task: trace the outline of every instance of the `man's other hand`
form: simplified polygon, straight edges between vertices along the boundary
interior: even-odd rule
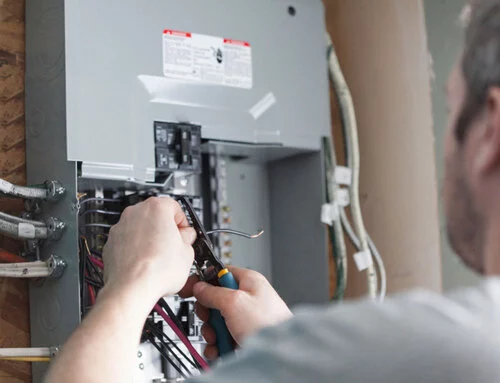
[[[287,306],[264,276],[252,270],[230,267],[230,270],[239,284],[239,290],[234,290],[213,286],[203,282],[199,282],[196,277],[191,277],[180,293],[183,297],[194,295],[197,300],[196,307],[196,313],[202,321],[209,322],[209,308],[220,310],[230,332],[237,343],[242,343],[247,337],[264,328],[276,325],[290,318],[292,314]],[[214,329],[206,322],[201,331],[207,343],[204,355],[209,359],[215,359],[219,355],[216,346],[216,337]]]
[[[196,237],[195,231],[190,227],[185,215],[177,202],[169,198],[150,198],[143,202],[125,209],[118,224],[111,228],[109,238],[104,249],[103,257],[105,265],[105,290],[109,292],[136,288],[148,303],[152,305],[162,297],[177,293],[183,286],[187,279],[193,262],[194,254],[192,244]]]

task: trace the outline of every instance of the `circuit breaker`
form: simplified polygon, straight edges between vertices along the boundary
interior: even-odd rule
[[[68,266],[62,278],[31,286],[31,330],[33,346],[62,345],[80,322],[93,295],[83,290],[80,250],[88,244],[96,255],[106,241],[107,231],[126,206],[153,195],[189,196],[208,229],[265,230],[259,240],[248,240],[223,234],[213,238],[217,253],[226,263],[254,269],[265,274],[290,305],[324,302],[329,299],[327,236],[319,220],[325,185],[321,138],[330,134],[330,120],[324,14],[322,0],[182,0],[116,0],[98,1],[37,0],[26,3],[26,67],[27,161],[28,183],[35,184],[46,179],[60,180],[67,192],[63,202],[45,206],[41,214],[57,217],[67,225],[62,239],[40,249],[44,257],[55,254],[64,258]],[[150,383],[159,369],[157,355],[151,357],[151,368],[138,371],[138,378]],[[195,323],[192,318],[183,323],[193,337],[197,336]],[[40,381],[45,368],[34,366],[34,381]],[[190,303],[177,301],[178,310],[189,313]],[[103,214],[102,210],[119,214]]]

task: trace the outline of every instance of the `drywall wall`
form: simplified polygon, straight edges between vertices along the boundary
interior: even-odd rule
[[[424,4],[429,48],[433,63],[432,99],[433,105],[434,129],[436,139],[435,146],[437,162],[437,173],[440,186],[444,176],[444,137],[446,122],[446,100],[445,87],[449,73],[460,52],[462,46],[463,30],[458,21],[466,0],[425,0]],[[446,225],[442,208],[444,204],[440,203],[440,218],[442,261],[443,285],[444,290],[463,286],[474,285],[479,281],[479,277],[465,267],[451,249],[447,240]]]
[[[385,260],[388,273],[388,288],[391,293],[415,287],[422,287],[440,291],[441,284],[440,238],[438,216],[438,194],[437,189],[429,69],[429,61],[423,4],[418,0],[325,0],[328,27],[333,39],[348,83],[351,89],[358,117],[361,154],[361,189],[362,207],[367,227],[378,246]],[[352,297],[365,294],[366,290],[364,275],[359,273],[350,263],[348,295]],[[338,137],[339,126],[337,117],[334,134]]]
[[[0,0],[0,177],[21,185],[25,182],[24,95],[24,0]],[[0,278],[0,347],[29,347],[29,311],[27,282],[18,280],[14,281]],[[24,363],[0,361],[0,383],[27,383],[31,381],[31,375],[30,364]],[[23,206],[21,202],[0,198],[0,210],[6,212],[14,214],[19,213]],[[17,241],[9,240],[0,235],[0,247],[12,251],[17,251],[20,245]]]

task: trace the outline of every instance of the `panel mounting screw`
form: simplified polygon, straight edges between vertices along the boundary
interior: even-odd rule
[[[142,352],[140,351],[139,350],[137,355],[139,359],[140,358],[142,357]]]
[[[144,364],[142,363],[140,364],[139,365],[139,369],[143,370],[144,368]]]

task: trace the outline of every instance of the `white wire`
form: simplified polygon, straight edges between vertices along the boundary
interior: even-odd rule
[[[381,302],[385,299],[387,292],[387,279],[385,266],[382,258],[376,246],[370,236],[368,234],[368,243],[372,254],[377,264],[379,270],[381,283],[380,284],[380,288],[379,299]],[[355,247],[359,249],[360,245],[359,240],[354,231],[348,219],[344,209],[342,207],[340,210],[340,216],[343,227]]]
[[[353,218],[353,224],[359,238],[361,251],[369,251],[368,238],[364,225],[363,219],[360,206],[359,193],[359,181],[360,165],[359,144],[356,118],[352,98],[344,77],[330,37],[327,33],[326,35],[329,50],[329,55],[328,60],[331,77],[334,89],[339,101],[339,104],[345,126],[345,132],[348,144],[346,148],[348,156],[348,166],[352,171],[352,181],[350,189],[350,207]],[[372,299],[376,299],[378,282],[375,268],[372,264],[367,270],[368,287],[369,295]]]
[[[9,278],[36,278],[47,277],[51,275],[52,271],[46,262],[40,261],[35,261],[37,262],[22,263],[4,264],[0,264],[0,277]]]
[[[48,348],[0,348],[0,358],[11,357],[16,357],[14,358],[23,357],[51,357],[51,350]]]
[[[347,250],[342,229],[342,224],[337,220],[333,220],[333,227],[336,243],[332,243],[333,251],[341,254],[334,254],[340,258],[343,270],[343,284],[336,287],[342,289],[342,298],[345,294],[348,277],[348,269]],[[333,176],[334,169],[337,165],[336,153],[334,148],[333,135],[332,135],[329,146],[326,150],[329,150],[332,164],[332,169],[326,169],[327,173],[328,193],[328,202],[335,202],[335,195],[338,187]],[[340,278],[338,274],[336,278]]]

